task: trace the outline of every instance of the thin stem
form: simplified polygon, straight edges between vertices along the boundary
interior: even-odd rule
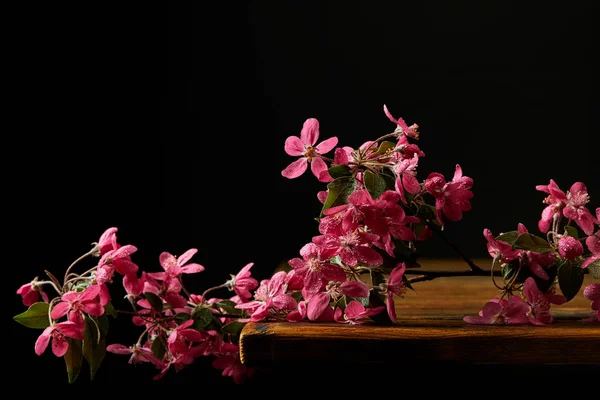
[[[498,259],[498,255],[497,257],[494,257],[491,268],[490,272],[491,274],[492,281],[494,285],[497,289],[502,290],[503,288],[497,284],[495,280],[494,269]]]
[[[478,266],[467,256],[452,242],[448,239],[436,225],[428,221],[425,221],[426,225],[433,231],[437,234],[454,250],[458,253],[461,257],[470,267],[470,271],[474,272],[476,271],[481,273],[483,272],[488,273]]]
[[[486,271],[480,268],[478,269],[462,271],[424,271],[414,270],[410,269],[406,270],[405,274],[415,274],[419,276],[407,279],[409,283],[421,282],[426,281],[430,281],[437,278],[444,277],[469,276],[488,276],[489,272],[494,276],[501,276],[501,271]]]
[[[184,292],[188,297],[189,298],[191,298],[191,293],[187,290],[182,281],[181,276],[179,276],[178,279]]]
[[[55,285],[56,284],[52,281],[40,281],[36,282],[36,285],[40,285],[47,284],[52,286],[60,296],[61,295],[64,293]]]
[[[93,255],[96,248],[96,246],[94,246],[90,251],[84,254],[74,261],[67,269],[65,273],[64,283],[65,282],[66,284],[68,277],[68,276],[71,270],[78,262],[91,255]]]
[[[213,291],[217,289],[224,288],[228,287],[229,285],[226,283],[223,284],[218,286],[217,286],[206,289],[202,295],[202,299],[205,300],[208,293]]]

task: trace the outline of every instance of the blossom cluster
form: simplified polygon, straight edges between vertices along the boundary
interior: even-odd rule
[[[432,279],[408,278],[409,274],[418,274],[417,243],[442,232],[446,223],[459,221],[471,207],[473,181],[457,163],[451,180],[436,171],[423,178],[418,177],[419,160],[426,155],[416,143],[420,135],[416,124],[408,126],[402,118],[394,118],[385,105],[383,111],[394,126],[394,130],[355,149],[347,146],[337,147],[337,136],[319,142],[320,124],[314,117],[306,120],[299,136],[290,136],[283,147],[290,156],[299,157],[281,172],[284,177],[295,180],[308,170],[328,188],[316,194],[321,206],[316,235],[299,250],[299,256],[289,259],[288,268],[258,282],[251,274],[253,263],[249,263],[222,284],[200,292],[190,291],[184,284],[184,275],[203,273],[205,267],[191,260],[198,251],[193,248],[178,256],[163,251],[159,258],[160,271],[141,270],[132,257],[137,250],[132,244],[122,245],[117,241],[117,227],[112,227],[102,234],[91,250],[80,257],[67,269],[62,282],[47,271],[48,280],[35,279],[16,290],[28,310],[13,318],[29,328],[44,329],[34,345],[36,354],[42,355],[50,344],[53,355],[65,358],[70,383],[77,378],[84,359],[89,365],[91,379],[95,375],[107,352],[129,356],[129,363],[145,363],[157,369],[153,379],[162,379],[170,370],[178,371],[204,356],[214,357],[212,365],[239,384],[254,372],[240,361],[239,346],[240,333],[246,323],[264,321],[322,321],[357,325],[369,320],[378,323],[396,323],[395,301],[412,288],[412,283]],[[600,269],[599,208],[595,217],[585,208],[589,198],[584,184],[577,183],[565,194],[553,181],[537,189],[549,194],[539,227],[548,236],[541,238],[530,234],[521,223],[517,230],[494,237],[488,229],[484,232],[493,261],[492,269],[501,267],[504,286],[498,285],[499,296],[487,303],[479,315],[465,317],[465,321],[478,324],[521,323],[546,324],[552,322],[550,304],[562,304],[580,291],[584,269]],[[133,345],[110,343],[107,336],[110,318],[118,315],[130,319],[142,331]],[[592,301],[592,320],[598,320],[600,286],[594,283],[584,290],[584,296]],[[130,310],[115,310],[116,291],[123,291]],[[82,273],[74,272],[85,259],[99,259]],[[481,275],[489,273],[470,264],[470,272]],[[580,237],[572,222],[579,226],[585,236]],[[584,255],[583,241],[592,255]],[[121,288],[111,288],[115,281],[121,281]],[[555,293],[557,282],[563,294]]]

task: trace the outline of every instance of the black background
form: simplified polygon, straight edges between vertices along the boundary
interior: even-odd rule
[[[223,281],[251,261],[257,278],[266,279],[278,264],[298,255],[298,250],[317,233],[318,191],[326,188],[309,173],[291,181],[280,173],[294,159],[283,152],[285,138],[299,133],[305,118],[314,117],[321,122],[321,140],[336,135],[341,144],[355,147],[394,129],[381,110],[386,103],[393,114],[421,127],[420,179],[437,170],[450,180],[457,162],[474,181],[472,208],[458,224],[447,224],[447,235],[473,257],[487,256],[482,230],[487,226],[495,233],[514,229],[520,221],[536,232],[544,195],[534,189],[552,178],[566,191],[575,180],[587,183],[592,209],[600,205],[600,176],[597,162],[600,107],[598,97],[593,22],[598,16],[592,1],[562,3],[456,2],[251,2],[211,4],[197,2],[194,8],[145,9],[141,6],[47,6],[19,14],[12,80],[18,88],[12,105],[19,111],[18,123],[9,133],[18,143],[4,151],[20,157],[5,170],[18,196],[8,196],[18,203],[6,213],[19,224],[13,233],[16,248],[23,247],[9,275],[12,315],[25,310],[14,290],[48,268],[61,277],[67,265],[89,247],[107,227],[117,226],[120,244],[135,244],[139,249],[132,259],[147,271],[157,271],[160,251],[180,254],[192,247],[199,250],[194,260],[206,266],[206,271],[186,281],[195,293]],[[38,334],[11,321],[12,345],[17,353],[14,379],[28,380],[26,371],[36,374],[39,383],[66,381],[62,360],[33,354],[33,344]],[[127,358],[109,354],[97,382],[151,381],[153,370],[126,365]],[[208,382],[229,382],[207,366],[211,360],[202,360],[177,375],[171,372],[165,382],[192,383],[201,369]],[[125,318],[113,324],[113,342],[133,343],[138,335]],[[419,247],[423,257],[455,257],[445,244],[434,238]],[[122,293],[116,286],[113,295],[118,299]]]

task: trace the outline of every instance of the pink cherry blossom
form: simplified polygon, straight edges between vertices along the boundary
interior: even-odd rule
[[[438,219],[443,225],[444,221],[442,215],[451,221],[456,222],[462,218],[462,213],[471,209],[470,199],[473,197],[473,192],[469,190],[472,186],[472,179],[462,175],[462,168],[457,163],[453,180],[447,183],[441,174],[434,172],[429,175],[424,184],[426,191],[433,195],[436,200],[436,211]]]
[[[129,364],[138,364],[144,362],[148,362],[154,364],[158,368],[164,368],[165,363],[159,359],[152,353],[151,349],[147,347],[143,347],[139,345],[135,345],[130,347],[125,346],[121,344],[112,344],[106,347],[106,351],[116,354],[125,355],[132,354],[129,360]],[[156,340],[161,340],[157,338]]]
[[[537,286],[534,279],[530,277],[525,280],[523,291],[526,298],[531,307],[528,317],[530,322],[535,325],[543,325],[552,323],[553,317],[550,312],[550,305],[555,304],[559,305],[564,303],[568,300],[563,296],[554,294],[552,290],[548,293],[542,293]]]
[[[334,180],[329,174],[325,174],[328,168],[321,156],[329,152],[337,145],[338,141],[337,137],[333,137],[326,140],[315,146],[319,137],[319,121],[314,118],[310,118],[305,121],[299,137],[295,136],[288,137],[285,142],[285,150],[288,155],[293,156],[300,156],[300,158],[292,163],[282,171],[282,175],[289,179],[297,178],[305,172],[309,163],[311,164],[311,171],[321,182],[328,182]]]
[[[600,322],[600,283],[594,283],[589,285],[584,289],[583,296],[588,300],[592,301],[591,308],[593,310],[592,315],[590,318],[585,319],[585,321],[592,322]]]
[[[256,279],[252,278],[250,270],[254,263],[249,263],[239,271],[237,275],[231,275],[232,279],[227,282],[228,287],[236,293],[236,294],[242,301],[246,301],[252,297],[250,290],[254,290],[258,287],[258,283]]]
[[[586,245],[589,250],[592,254],[591,256],[585,259],[581,265],[581,268],[587,268],[591,264],[600,259],[600,231],[586,238]]]
[[[395,295],[403,297],[407,289],[404,283],[403,278],[406,268],[405,264],[401,263],[396,266],[391,272],[386,283],[383,285],[386,290],[387,294],[386,301],[386,306],[389,318],[392,322],[396,322],[397,320],[394,301],[393,296]]]
[[[48,303],[49,301],[48,295],[42,290],[42,285],[37,283],[37,276],[34,280],[29,283],[22,285],[15,293],[21,295],[23,304],[28,307],[35,303],[39,301],[40,295],[44,302]]]
[[[285,271],[279,271],[272,276],[271,279],[261,281],[259,288],[255,291],[254,300],[246,303],[238,304],[234,307],[248,311],[250,315],[249,321],[254,322],[259,322],[268,318],[279,320],[287,318],[287,314],[297,308],[296,300],[290,295],[286,293],[287,288]]]
[[[500,325],[507,324],[528,324],[529,322],[528,314],[531,308],[523,299],[518,296],[513,295],[508,298],[508,300],[504,299],[500,300],[494,299],[486,303],[478,316],[466,316],[462,319],[467,323],[474,324],[492,325],[496,324]]]
[[[321,292],[313,295],[308,299],[307,304],[307,316],[309,320],[314,321],[319,319],[328,308],[330,308],[330,302],[331,300],[329,294]]]
[[[95,244],[93,251],[94,256],[101,256],[112,250],[116,250],[120,247],[117,243],[116,233],[119,229],[115,227],[111,227],[106,230],[101,236],[97,243],[93,243]]]
[[[355,266],[359,263],[368,265],[379,266],[383,261],[382,256],[375,250],[370,245],[380,239],[379,236],[362,230],[356,230],[351,232],[347,232],[341,236],[329,234],[313,237],[313,242],[321,249],[332,252],[332,256],[339,255],[342,261],[349,266]]]
[[[418,194],[421,190],[421,186],[416,177],[416,170],[419,158],[418,154],[414,154],[411,159],[402,160],[397,166],[395,172],[397,176],[395,183],[395,189],[400,195],[403,203],[407,203],[405,191],[411,194]]]
[[[414,124],[409,127],[402,118],[395,119],[389,111],[386,105],[383,106],[385,115],[389,118],[388,119],[397,125],[396,129],[400,129],[406,136],[413,138],[418,139],[419,134],[418,129],[418,125]]]
[[[364,323],[366,318],[374,315],[378,314],[385,309],[385,306],[381,306],[372,308],[365,308],[358,300],[352,300],[346,307],[342,312],[342,308],[336,308],[334,316],[335,321],[342,323],[346,323],[354,325]]]
[[[589,202],[590,197],[588,194],[586,186],[581,182],[576,182],[571,187],[567,195],[567,203],[563,211],[564,216],[570,220],[573,220],[583,230],[586,235],[591,235],[594,230],[594,224],[600,222],[591,213],[585,205]]]
[[[35,353],[39,355],[43,354],[47,347],[50,341],[52,341],[52,350],[55,356],[60,357],[64,356],[68,350],[69,344],[66,338],[70,338],[79,340],[83,340],[83,332],[86,326],[82,326],[70,321],[67,321],[58,323],[45,328],[41,335],[38,338],[35,344]]]
[[[175,256],[170,253],[166,252],[161,253],[159,257],[160,264],[165,271],[165,272],[148,273],[148,275],[157,280],[165,280],[170,277],[173,278],[177,278],[183,274],[190,274],[202,272],[205,268],[201,265],[196,263],[186,263],[199,251],[193,247],[178,257]]]
[[[194,319],[189,319],[176,327],[175,329],[170,332],[167,342],[169,350],[172,354],[181,353],[185,353],[189,349],[188,342],[200,342],[204,340],[203,335],[197,330],[190,328],[194,323]]]
[[[582,255],[584,250],[581,242],[574,238],[570,236],[564,236],[558,241],[558,246],[559,254],[565,259],[573,261],[578,257]]]
[[[313,243],[307,243],[300,251],[301,258],[295,258],[288,261],[289,265],[295,270],[297,275],[302,277],[304,281],[304,286],[309,293],[315,293],[320,291],[329,281],[342,282],[346,280],[346,273],[339,265],[333,264],[328,260],[336,253],[331,249],[322,249]]]
[[[137,273],[138,269],[137,265],[131,261],[131,255],[137,251],[136,247],[132,245],[126,245],[115,250],[111,250],[102,255],[98,264],[96,279],[97,283],[102,284],[110,281],[115,270],[121,274],[124,275]]]
[[[485,228],[483,233],[488,243],[487,244],[488,253],[494,258],[500,259],[500,262],[505,263],[509,262],[515,259],[519,256],[520,252],[519,250],[513,250],[510,244],[501,240],[497,240],[489,229]]]
[[[70,291],[63,294],[61,298],[62,302],[57,303],[52,309],[51,314],[52,319],[58,320],[69,312],[71,313],[78,314],[84,313],[94,316],[101,316],[104,312],[104,308],[100,305],[98,296],[101,290],[100,285],[91,285],[82,292],[80,293],[74,291]],[[78,317],[73,316],[68,319],[74,318]]]
[[[251,376],[254,370],[249,368],[241,363],[240,356],[239,347],[232,343],[223,343],[221,355],[213,361],[212,366],[216,369],[223,370],[222,376],[231,376],[235,384],[242,384],[248,376]]]
[[[194,358],[187,354],[181,353],[177,355],[170,358],[167,363],[165,363],[160,372],[160,373],[153,377],[153,380],[157,380],[161,379],[166,375],[172,365],[176,371],[179,371],[185,367],[193,363]]]

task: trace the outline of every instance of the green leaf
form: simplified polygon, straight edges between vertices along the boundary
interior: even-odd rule
[[[368,307],[370,303],[370,301],[369,297],[361,297],[359,298],[354,298],[353,300],[359,301],[364,307]]]
[[[90,367],[90,379],[93,380],[106,354],[106,343],[105,339],[98,336],[98,331],[94,323],[91,318],[86,316],[86,327],[84,333],[84,338],[82,348],[82,353]],[[101,324],[99,322],[100,329],[102,330]]]
[[[573,226],[565,226],[565,231],[567,235],[572,237],[576,239],[579,239],[578,232],[577,228]]]
[[[376,199],[387,189],[387,185],[385,180],[381,176],[370,171],[365,171],[364,176],[364,183],[365,187],[374,199]]]
[[[240,315],[242,310],[240,309],[235,308],[236,303],[230,300],[223,300],[212,304],[213,307],[219,311],[221,311],[228,314],[235,315]]]
[[[159,336],[154,339],[151,348],[152,353],[160,360],[162,360],[166,351],[166,349],[163,341],[162,336]]]
[[[67,351],[64,356],[68,377],[68,381],[71,385],[77,378],[81,369],[83,361],[82,345],[81,340],[78,340],[70,338],[66,338],[69,346]]]
[[[174,319],[178,326],[179,325],[180,325],[191,318],[191,315],[187,313],[181,312],[179,313],[177,313],[174,317]]]
[[[14,320],[27,327],[37,329],[44,329],[51,325],[48,316],[48,311],[49,307],[48,303],[42,302],[38,302],[31,305],[28,310],[20,314],[13,317]]]
[[[553,249],[546,240],[534,235],[528,233],[524,233],[519,235],[512,247],[516,249],[520,249],[527,250],[535,252],[544,252],[553,251]]]
[[[332,178],[336,179],[341,177],[348,176],[352,175],[352,170],[349,166],[344,164],[340,164],[329,168],[328,171]]]
[[[118,314],[117,314],[116,310],[112,304],[112,302],[108,302],[104,307],[105,314],[110,316],[114,318],[117,318]]]
[[[519,263],[517,259],[517,263],[513,262],[503,264],[501,270],[502,276],[505,282],[507,282],[513,279],[519,268]]]
[[[211,311],[207,308],[201,305],[197,305],[194,309],[192,313],[192,317],[195,322],[193,328],[197,330],[201,330],[207,327],[211,323],[213,319],[213,315]]]
[[[347,300],[345,296],[343,296],[339,298],[335,304],[334,309],[340,308],[343,310],[345,309],[347,304]]]
[[[233,321],[223,326],[222,329],[223,332],[228,333],[233,336],[238,336],[245,325],[246,324],[238,321]]]
[[[558,268],[558,280],[561,291],[568,301],[575,297],[579,291],[583,283],[584,277],[584,272],[578,263],[566,262]]]
[[[347,200],[349,195],[353,192],[356,186],[356,182],[354,177],[350,176],[338,178],[331,182],[327,185],[328,189],[328,195],[326,200],[322,208],[320,216],[324,216],[323,212],[329,208],[344,204],[347,204]]]
[[[508,243],[512,247],[519,236],[518,231],[508,231],[510,232],[503,233],[496,237],[496,240],[499,240]]]
[[[383,173],[385,172],[380,173],[381,178],[382,177],[386,184],[386,190],[395,190],[395,184],[396,178],[393,173],[393,172],[388,173]]]
[[[160,297],[155,294],[151,292],[145,292],[144,295],[146,299],[149,302],[153,309],[160,313],[162,312],[163,308],[163,303]]]
[[[383,141],[375,152],[376,154],[383,155],[389,152],[395,148],[396,144],[392,142],[388,141]]]
[[[594,278],[599,279],[600,279],[600,259],[596,260],[587,266],[587,269]]]

